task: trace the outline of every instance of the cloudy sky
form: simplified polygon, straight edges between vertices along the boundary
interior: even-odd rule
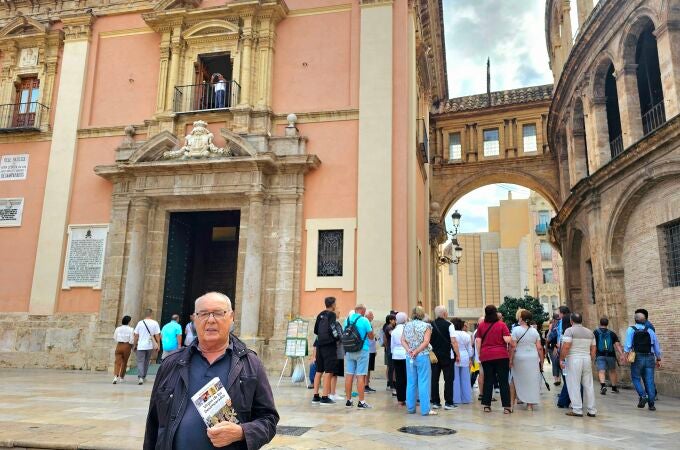
[[[495,91],[551,83],[552,75],[549,69],[544,33],[544,10],[545,0],[444,0],[444,18],[449,88],[450,97],[455,97],[486,92],[486,58],[491,57],[492,82],[490,87]],[[484,232],[488,230],[487,207],[498,205],[500,200],[507,198],[509,189],[513,192],[513,198],[528,198],[529,190],[520,186],[505,184],[485,186],[466,195],[447,213],[447,224],[450,230],[450,213],[457,208],[462,215],[461,233]]]
[[[492,90],[500,90],[551,83],[552,76],[549,70],[545,39],[544,12],[545,0],[444,0],[444,18],[449,87],[450,96],[455,97],[486,92],[486,58],[491,57],[492,80],[491,85]]]

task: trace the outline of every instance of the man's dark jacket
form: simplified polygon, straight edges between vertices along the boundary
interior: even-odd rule
[[[275,408],[273,396],[263,365],[257,355],[235,336],[229,335],[232,348],[232,357],[231,368],[225,388],[231,398],[239,420],[244,432],[245,440],[222,448],[231,449],[258,449],[271,441],[275,435],[279,416]],[[143,450],[172,450],[174,438],[181,420],[187,407],[193,407],[190,397],[194,394],[188,392],[189,378],[189,362],[191,358],[191,347],[187,347],[169,356],[164,360],[156,376],[151,396],[144,440]]]

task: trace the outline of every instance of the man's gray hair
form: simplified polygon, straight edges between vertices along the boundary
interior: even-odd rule
[[[232,311],[232,303],[228,296],[222,293],[218,292],[209,292],[196,299],[195,304],[195,311],[198,311],[198,304],[200,301],[209,297],[214,297],[225,302],[227,306],[226,312]]]
[[[357,311],[361,309],[365,310],[367,309],[365,304],[360,303],[356,305],[354,310]]]
[[[439,305],[435,307],[434,311],[436,318],[442,318],[446,319],[448,315],[447,309],[443,305]]]
[[[634,317],[636,325],[637,324],[645,324],[647,320],[644,314],[642,313],[636,313]]]
[[[407,320],[407,314],[403,312],[399,312],[396,314],[396,318],[397,324],[404,324]]]

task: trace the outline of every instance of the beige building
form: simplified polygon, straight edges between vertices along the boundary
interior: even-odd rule
[[[460,234],[457,239],[464,252],[459,263],[441,264],[439,268],[440,304],[447,306],[450,315],[472,320],[483,314],[483,308],[490,304],[500,305],[505,297],[521,297],[527,293],[539,299],[548,313],[561,304],[562,296],[562,265],[560,256],[547,239],[547,228],[554,211],[542,197],[532,191],[529,199],[513,199],[510,192],[507,200],[501,200],[499,206],[488,207],[488,232]],[[443,255],[451,257],[452,246],[449,241],[442,249]]]
[[[661,394],[680,394],[680,333],[673,319],[680,297],[680,29],[680,0],[662,0],[600,1],[594,9],[589,2],[550,0],[546,4],[546,38],[556,85],[548,121],[548,140],[558,158],[563,203],[550,228],[551,238],[560,245],[565,265],[568,304],[572,310],[583,312],[586,326],[595,326],[600,316],[609,316],[611,328],[622,334],[631,322],[636,308],[647,308],[664,351],[663,374],[657,385]],[[577,8],[578,34],[564,33],[577,25],[570,23],[570,8]]]

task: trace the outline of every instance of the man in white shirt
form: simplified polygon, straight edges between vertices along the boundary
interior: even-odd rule
[[[144,383],[153,352],[159,349],[160,327],[158,323],[151,318],[153,313],[151,309],[145,310],[145,318],[136,325],[134,332],[134,348],[136,352],[138,375],[138,384],[140,385]]]

